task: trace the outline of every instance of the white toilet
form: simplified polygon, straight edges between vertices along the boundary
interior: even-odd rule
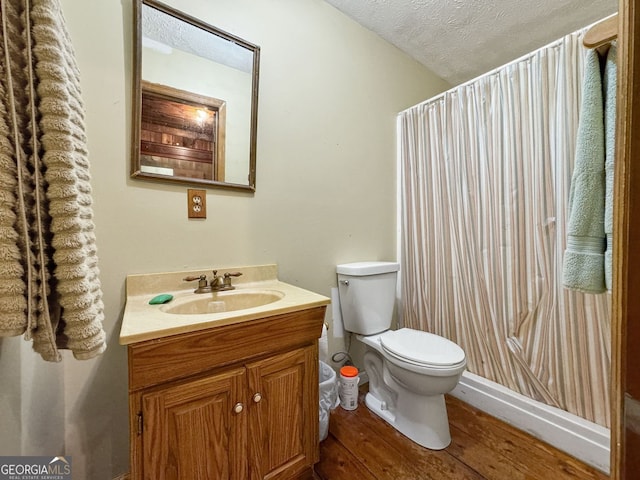
[[[360,262],[338,265],[337,270],[340,302],[345,330],[358,334],[356,338],[368,346],[364,359],[364,367],[369,379],[369,391],[365,398],[367,407],[385,420],[404,435],[426,448],[437,450],[447,447],[451,440],[444,395],[455,388],[466,365],[466,358],[463,350],[452,341],[430,333],[404,328],[394,331],[390,330],[395,299],[398,262]]]

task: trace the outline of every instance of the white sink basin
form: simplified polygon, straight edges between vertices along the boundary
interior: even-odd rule
[[[195,315],[215,313],[230,312],[258,307],[272,303],[282,299],[285,293],[275,290],[239,291],[232,290],[228,291],[217,292],[202,294],[193,294],[192,298],[183,299],[163,305],[160,310],[166,313],[172,314],[189,315]]]

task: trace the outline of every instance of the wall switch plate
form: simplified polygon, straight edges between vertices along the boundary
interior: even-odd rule
[[[206,190],[188,189],[188,218],[206,218]]]

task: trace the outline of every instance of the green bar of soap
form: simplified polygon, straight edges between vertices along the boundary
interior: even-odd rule
[[[149,304],[162,304],[167,303],[173,299],[173,295],[169,294],[161,294],[152,298],[149,302]]]

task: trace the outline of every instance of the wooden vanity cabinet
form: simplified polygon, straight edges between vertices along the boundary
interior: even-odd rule
[[[234,479],[241,480],[311,478],[313,465],[319,460],[318,367],[317,341],[320,335],[326,306],[271,317],[136,343],[129,345],[130,430],[132,478],[138,480],[201,480]]]
[[[203,478],[217,479],[248,478],[243,458],[246,441],[246,414],[233,413],[233,399],[242,398],[244,369],[233,369],[228,372],[212,375],[183,383],[172,384],[141,395],[141,421],[143,476],[134,475],[134,478],[156,479]]]

